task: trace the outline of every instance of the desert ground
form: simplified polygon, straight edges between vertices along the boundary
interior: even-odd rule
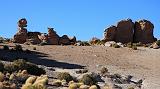
[[[133,50],[129,48],[125,47],[121,48],[117,48],[102,46],[61,46],[47,45],[43,46],[31,45],[22,45],[24,49],[28,49],[39,53],[41,54],[33,56],[29,55],[25,55],[22,57],[29,57],[31,61],[33,61],[38,64],[57,68],[62,70],[67,71],[80,68],[83,67],[87,68],[91,72],[95,72],[99,71],[102,66],[103,66],[107,67],[110,73],[117,73],[123,75],[130,75],[134,76],[133,79],[142,79],[143,81],[142,89],[160,89],[160,79],[159,81],[160,75],[160,58],[159,60],[160,54],[160,49],[154,49],[142,47],[138,47],[138,50]],[[33,47],[36,47],[36,50],[33,50]],[[8,44],[12,47],[13,44]],[[1,53],[1,55],[5,55],[3,54]]]

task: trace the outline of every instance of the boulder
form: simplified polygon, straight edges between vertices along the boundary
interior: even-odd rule
[[[133,41],[134,28],[134,24],[131,19],[126,19],[128,20],[123,20],[119,22],[118,22],[116,31],[115,40],[117,42],[128,43]]]
[[[24,27],[27,27],[27,20],[24,18],[23,18],[19,20],[18,23],[18,32],[14,35],[13,40],[15,43],[21,43],[21,44],[26,42],[27,37],[28,39],[27,33],[27,29]]]
[[[75,44],[77,41],[75,36],[71,38],[68,39],[70,39],[70,43],[73,44]]]
[[[42,42],[48,42],[48,34],[42,33],[44,34],[38,35],[38,37],[41,41]]]
[[[48,28],[48,43],[54,45],[58,45],[59,44],[59,40],[60,38],[56,33],[54,30],[54,28]]]
[[[18,26],[21,27],[27,27],[27,20],[24,18],[20,19],[18,22]]]
[[[23,28],[18,28],[18,32],[14,35],[13,40],[15,43],[21,43],[22,44],[26,42],[27,36],[27,29]]]
[[[138,43],[139,42],[144,43],[145,44],[154,42],[156,40],[153,35],[153,32],[154,26],[150,21],[146,20],[139,20],[141,21],[137,21],[136,20],[135,25],[134,29],[135,27],[134,32],[134,42]]]
[[[109,28],[105,29],[104,34],[104,41],[112,41],[124,43],[128,43],[133,41],[134,28],[134,24],[131,19],[126,19],[128,20],[122,20],[119,22],[118,22],[117,26],[110,26]]]
[[[109,28],[105,29],[104,34],[104,41],[114,41],[115,40],[116,30],[117,29],[116,26],[112,26],[114,25],[110,26]]]
[[[71,43],[69,37],[66,35],[62,35],[64,36],[60,37],[59,44],[68,45],[72,44]]]

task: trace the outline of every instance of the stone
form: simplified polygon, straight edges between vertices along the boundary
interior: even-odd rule
[[[27,27],[27,20],[24,18],[23,18],[19,20],[18,23],[18,32],[14,35],[13,40],[15,43],[21,43],[21,44],[25,43],[27,38],[28,38],[27,33],[27,29],[24,27]]]
[[[115,40],[116,42],[127,43],[134,41],[133,40],[134,28],[134,24],[131,19],[126,19],[128,20],[122,20],[119,22],[118,22],[116,31]]]
[[[26,42],[27,36],[27,29],[23,28],[18,28],[18,32],[14,35],[13,41],[16,43],[21,43],[22,44]]]
[[[105,29],[104,34],[104,38],[105,36],[104,41],[114,41],[115,40],[116,30],[117,29],[116,26],[110,26],[109,28]]]
[[[109,41],[105,43],[105,46],[110,47],[115,44],[117,43],[114,41]]]
[[[38,35],[38,37],[41,41],[42,42],[48,42],[48,34],[44,33],[40,35]]]
[[[20,19],[18,22],[18,26],[21,27],[27,27],[27,20],[24,18]]]
[[[35,44],[40,44],[41,42],[41,41],[38,36],[38,35],[42,35],[41,34],[40,32],[28,32],[27,34],[28,36],[27,43],[30,43],[34,45]]]
[[[155,37],[154,39],[153,32],[154,26],[150,21],[146,20],[139,20],[141,21],[137,21],[135,22],[134,37],[134,42],[138,43],[139,42],[144,43],[142,44],[152,43],[157,40],[156,39]]]
[[[54,30],[54,28],[48,28],[48,43],[54,45],[58,45],[59,44],[59,40],[60,38],[56,33]]]
[[[159,49],[160,47],[156,42],[152,44],[153,49]]]
[[[71,45],[70,40],[67,35],[62,35],[64,36],[60,37],[59,44],[66,45],[70,45],[70,43]]]
[[[72,45],[73,44],[74,45],[77,41],[75,36],[71,38],[69,38]]]

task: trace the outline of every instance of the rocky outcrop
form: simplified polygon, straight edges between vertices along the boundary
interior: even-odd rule
[[[28,32],[27,35],[28,36],[27,43],[36,44],[42,43],[41,42],[41,41],[38,36],[38,35],[42,35],[41,34],[40,32]]]
[[[103,39],[106,41],[114,41],[115,40],[116,32],[116,28],[117,30],[116,26],[112,26],[114,25],[110,26],[109,28],[105,29],[104,34],[105,38]]]
[[[66,35],[62,35],[64,36],[60,37],[59,44],[66,45],[70,45],[71,43],[69,37]]]
[[[27,27],[27,21],[24,17],[22,20],[21,18],[18,22],[18,31],[14,36],[13,40],[15,43],[19,43],[23,44],[24,43],[29,45],[30,44],[41,44],[39,43],[44,42],[48,44],[55,45],[59,45],[61,44],[66,45],[75,44],[76,42],[76,38],[75,36],[72,38],[70,38],[66,35],[61,36],[63,37],[59,37],[59,36],[56,32],[55,30],[54,32],[54,28],[48,28],[48,34],[44,33],[45,34],[38,32],[27,32],[27,29],[24,27]]]
[[[41,41],[42,42],[48,42],[48,34],[44,33],[40,35],[38,35],[38,37]]]
[[[77,41],[75,36],[70,38],[68,39],[70,39],[70,43],[74,45]]]
[[[151,43],[155,41],[156,40],[153,35],[153,28],[154,28],[153,24],[149,21],[145,20],[141,20],[137,22],[134,23],[136,24],[133,23],[131,19],[126,19],[128,20],[123,20],[119,22],[118,22],[117,26],[112,26],[106,29],[105,28],[104,37],[104,41],[112,41],[126,43],[132,42],[136,43],[140,42],[144,44]]]
[[[133,41],[133,36],[134,28],[134,24],[131,19],[127,19],[129,20],[123,20],[119,22],[118,22],[116,31],[115,40],[117,42],[128,43]]]
[[[48,28],[48,43],[54,45],[58,45],[59,44],[59,40],[60,38],[57,34],[55,30],[54,32],[54,28]]]
[[[27,20],[23,18],[24,19],[20,19],[18,22],[18,31],[14,36],[13,41],[16,43],[25,43],[28,36],[27,35],[27,29],[24,27],[27,27]]]
[[[141,20],[136,22],[135,23],[134,38],[134,42],[149,43],[151,43],[155,41],[155,37],[154,39],[153,33],[154,25],[149,21],[145,20]]]

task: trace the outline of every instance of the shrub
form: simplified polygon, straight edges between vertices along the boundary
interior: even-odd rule
[[[132,48],[132,44],[134,43],[130,42],[128,44],[127,42],[127,47],[130,48]]]
[[[88,69],[84,69],[76,71],[77,74],[81,74],[89,72],[88,71]]]
[[[137,46],[135,45],[133,46],[132,47],[133,50],[137,50]]]
[[[112,47],[116,48],[120,48],[121,47],[117,44],[113,44]]]
[[[83,76],[80,80],[80,82],[84,83],[86,85],[93,85],[97,83],[97,82],[92,75],[86,74],[87,75],[83,75]]]
[[[14,63],[11,64],[7,64],[4,66],[4,70],[10,73],[20,70],[27,70],[28,73],[32,75],[37,75],[38,76],[42,74],[45,74],[45,70],[41,68],[40,69],[37,65],[27,62],[23,59],[19,59],[12,62]]]
[[[62,81],[61,80],[57,80],[53,82],[53,85],[59,87],[62,85]]]
[[[36,65],[32,63],[27,63],[28,65],[26,69],[27,70],[29,74],[34,75],[40,76],[41,75],[46,73],[44,69],[40,68]]]
[[[6,45],[4,45],[3,48],[3,50],[9,50],[9,47]]]
[[[66,80],[68,82],[72,80],[73,80],[73,78],[69,73],[65,72],[60,72],[62,73],[59,73],[57,77],[58,77],[58,79],[62,80]]]
[[[99,88],[95,85],[93,85],[88,89],[97,89]]]
[[[105,74],[108,73],[108,69],[106,67],[102,67],[101,71],[100,69],[101,74]]]
[[[129,87],[128,89],[135,89],[133,87]]]
[[[4,77],[5,77],[3,73],[1,71],[0,73],[0,82],[3,82],[4,81]]]
[[[2,82],[0,82],[0,89],[17,89],[16,85],[14,83],[10,83],[6,81]]]
[[[78,89],[78,88],[77,84],[73,84],[75,83],[69,85],[69,89]]]
[[[23,51],[23,50],[21,45],[15,45],[14,50],[19,51]]]
[[[31,76],[33,77],[29,77],[26,81],[25,84],[29,84],[27,83],[33,84],[36,80],[37,77],[35,76]]]

